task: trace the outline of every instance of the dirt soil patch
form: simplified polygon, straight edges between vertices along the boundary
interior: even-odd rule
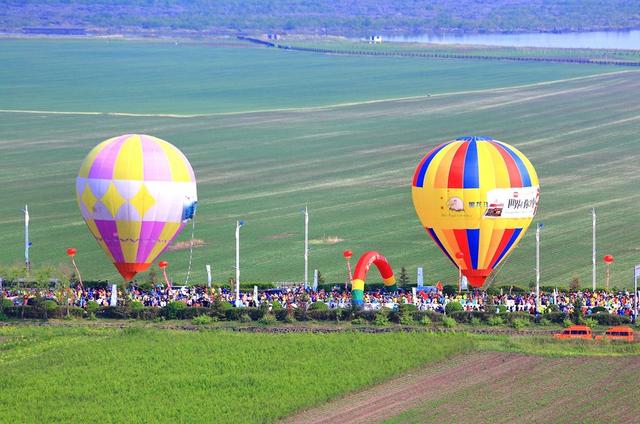
[[[640,394],[635,386],[640,378],[640,357],[612,358],[554,358],[507,353],[483,352],[459,356],[424,369],[414,371],[379,385],[288,417],[283,423],[372,423],[389,419],[393,422],[446,422],[532,422],[574,422],[595,419],[600,422],[634,423],[640,415]]]
[[[316,245],[333,245],[341,242],[345,240],[337,236],[323,236],[322,238],[309,240],[309,244]]]
[[[268,236],[265,237],[266,240],[275,240],[286,239],[291,237],[296,234],[295,233],[291,233],[287,232],[288,233],[281,233]]]
[[[193,241],[183,241],[177,242],[172,245],[167,249],[170,251],[174,251],[189,250],[193,245],[193,248],[197,248],[202,247],[206,245],[206,241],[199,239],[193,239]]]

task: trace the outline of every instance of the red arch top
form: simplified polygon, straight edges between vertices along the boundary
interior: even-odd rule
[[[365,280],[368,272],[373,263],[378,269],[383,279],[387,280],[393,277],[393,272],[385,256],[375,251],[368,251],[361,256],[355,268],[354,272],[353,279]]]

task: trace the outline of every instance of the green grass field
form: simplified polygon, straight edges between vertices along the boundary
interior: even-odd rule
[[[217,39],[207,44],[202,43],[113,40],[26,40],[0,40],[0,59],[9,65],[0,70],[1,109],[114,112],[153,114],[196,114],[241,112],[290,108],[325,106],[334,104],[457,91],[493,88],[509,85],[533,83],[547,80],[549,75],[559,78],[575,77],[606,71],[607,69],[576,67],[560,67],[551,71],[545,63],[526,67],[527,72],[518,72],[519,68],[497,63],[487,63],[480,66],[476,63],[385,58],[339,57],[295,52],[278,51],[232,40]]]
[[[376,383],[409,369],[470,350],[474,342],[466,336],[393,333],[376,335],[356,333],[324,334],[245,334],[220,331],[193,332],[144,329],[115,330],[82,328],[16,328],[0,328],[0,413],[2,422],[217,422],[252,423],[271,422],[300,408],[320,403],[343,393]]]
[[[590,287],[591,257],[591,207],[597,207],[599,218],[599,257],[608,252],[616,256],[611,285],[630,287],[639,249],[636,204],[640,197],[638,168],[639,72],[601,66],[535,63],[514,63],[315,55],[262,48],[234,48],[218,45],[112,41],[75,41],[0,40],[0,58],[5,65],[0,70],[0,110],[44,110],[52,113],[0,112],[0,264],[11,265],[22,261],[22,206],[28,202],[31,213],[32,260],[35,266],[65,262],[65,247],[79,248],[77,260],[85,278],[118,278],[86,228],[75,203],[74,178],[84,156],[98,142],[115,135],[131,132],[149,133],[173,142],[189,156],[199,181],[199,207],[194,237],[206,243],[193,251],[193,281],[204,281],[206,264],[212,264],[215,281],[225,281],[234,274],[234,230],[236,218],[248,222],[242,231],[242,281],[301,281],[303,277],[303,217],[299,210],[307,204],[310,210],[310,269],[318,268],[328,281],[344,281],[346,272],[341,252],[349,247],[356,255],[371,249],[382,251],[396,268],[406,266],[414,279],[416,266],[424,266],[427,281],[455,282],[457,273],[421,229],[410,199],[410,179],[420,158],[435,144],[467,134],[489,135],[515,145],[531,159],[542,181],[542,198],[538,219],[545,222],[542,238],[542,285],[566,285],[574,275]],[[497,277],[497,283],[527,285],[534,280],[534,235],[530,231]],[[178,282],[184,279],[188,261],[187,250],[167,253],[171,274]],[[129,112],[130,116],[107,114],[58,114],[52,112]],[[600,285],[604,280],[604,269],[600,266]],[[179,240],[190,238],[186,230]]]

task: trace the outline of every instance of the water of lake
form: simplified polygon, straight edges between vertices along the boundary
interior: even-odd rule
[[[558,33],[531,33],[509,34],[445,34],[439,35],[429,34],[406,36],[384,36],[384,40],[399,42],[418,42],[425,43],[460,44],[523,47],[575,48],[620,49],[631,49],[636,50],[640,49],[640,30],[633,30],[629,31],[605,31]]]

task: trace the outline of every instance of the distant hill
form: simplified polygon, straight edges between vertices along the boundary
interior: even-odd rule
[[[0,32],[23,32],[25,28],[62,28],[85,29],[91,34],[139,33],[149,35],[200,35],[278,32],[361,36],[376,33],[390,34],[444,32],[537,32],[603,30],[640,28],[640,10],[637,0],[493,0],[489,2],[477,0],[436,0],[430,1],[394,0],[367,1],[303,0],[178,0],[174,1],[150,0],[109,1],[105,0],[27,0],[23,1],[5,1],[0,11]]]

